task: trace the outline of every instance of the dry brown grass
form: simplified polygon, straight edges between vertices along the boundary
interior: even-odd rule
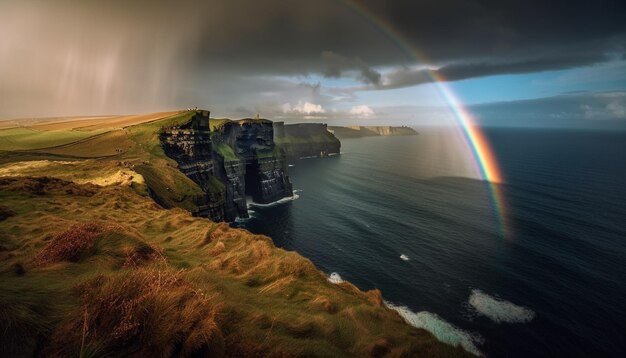
[[[385,308],[379,290],[363,292],[350,283],[333,284],[308,260],[295,253],[277,249],[270,238],[191,216],[182,209],[165,210],[127,186],[96,187],[40,178],[0,178],[0,201],[19,214],[8,220],[0,221],[0,239],[7,250],[0,253],[0,328],[15,327],[4,342],[19,356],[33,356],[33,351],[45,356],[195,356],[220,355],[233,357],[356,356],[410,357],[415,356],[464,356],[462,349],[443,345],[427,332],[408,326],[397,313]],[[28,265],[44,250],[56,259],[80,258],[76,263],[39,266]],[[104,231],[91,239],[94,246],[85,245],[85,240],[76,240],[86,223],[98,223]],[[24,262],[26,274],[18,274],[13,265]],[[68,247],[52,255],[56,240]],[[31,193],[35,182],[42,196]],[[82,190],[93,191],[89,196],[76,195]]]
[[[79,196],[93,196],[97,191],[97,186],[90,184],[80,185],[62,180],[57,178],[47,177],[0,177],[0,186],[4,190],[8,191],[23,192],[36,195],[44,195],[48,193],[57,193],[61,191],[65,192],[66,194]]]
[[[165,263],[166,259],[164,255],[163,250],[155,245],[146,244],[125,249],[125,259],[122,267],[127,268],[138,268],[154,262]]]
[[[95,244],[95,239],[107,230],[103,227],[95,223],[90,222],[73,226],[67,230],[55,236],[34,259],[35,266],[44,266],[53,263],[63,261],[68,261],[75,262],[92,250]]]
[[[157,357],[224,356],[224,337],[215,320],[221,308],[213,302],[211,297],[193,289],[191,285],[182,278],[181,273],[152,269],[139,269],[117,277],[100,276],[79,286],[75,290],[80,296],[81,306],[69,315],[68,319],[61,323],[53,334],[46,354],[57,356],[71,356],[82,355],[86,349],[99,350],[106,352],[114,351],[121,355],[130,355],[138,357]]]
[[[47,124],[72,122],[73,121],[91,120],[95,119],[102,120],[109,118],[115,118],[120,116],[76,116],[74,117],[52,117],[30,118],[4,119],[0,119],[0,129],[4,129],[18,127],[24,127],[43,126]]]
[[[2,221],[8,218],[16,215],[16,213],[12,210],[6,206],[2,205],[0,205],[0,221]]]
[[[100,129],[113,128],[118,128],[152,121],[167,117],[177,113],[180,111],[171,111],[169,112],[160,112],[138,115],[100,117],[77,118],[69,120],[62,118],[55,121],[51,120],[45,123],[31,125],[33,129],[42,130],[63,130],[74,129],[91,131]]]

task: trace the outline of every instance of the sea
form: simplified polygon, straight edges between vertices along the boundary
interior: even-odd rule
[[[411,324],[428,330],[444,342],[461,345],[473,353],[496,357],[563,356],[626,357],[626,131],[491,128],[483,130],[496,156],[505,181],[494,188],[500,195],[500,207],[495,205],[493,188],[476,174],[476,163],[464,142],[450,130],[418,129],[421,135],[401,137],[374,137],[342,140],[342,154],[335,157],[299,160],[288,169],[296,193],[294,197],[271,205],[251,205],[252,218],[234,224],[254,232],[270,236],[278,247],[295,251],[308,258],[334,282],[348,280],[363,290],[380,289],[387,305],[396,310]]]

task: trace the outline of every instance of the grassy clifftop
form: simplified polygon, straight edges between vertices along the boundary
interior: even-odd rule
[[[306,259],[295,253],[275,248],[270,238],[191,216],[181,209],[164,210],[129,185],[95,186],[48,178],[0,177],[0,302],[0,345],[9,356],[115,356],[126,355],[151,356],[195,355],[218,356],[462,356],[465,351],[439,343],[431,334],[405,324],[398,314],[383,305],[379,291],[362,292],[349,283],[333,285]]]
[[[0,355],[15,357],[46,356],[272,356],[467,356],[463,349],[444,345],[427,332],[407,325],[397,313],[385,307],[378,291],[362,292],[349,283],[333,284],[304,257],[274,247],[270,238],[191,216],[185,209],[193,208],[195,196],[202,193],[200,188],[178,170],[176,163],[165,155],[158,139],[161,128],[186,123],[193,112],[184,111],[149,117],[143,122],[121,127],[89,122],[95,128],[91,136],[47,148],[31,137],[19,139],[21,148],[6,146],[0,154],[0,333]],[[157,191],[169,210],[157,205],[148,195],[148,190]]]
[[[150,115],[120,117],[133,119],[123,121],[107,118],[101,119],[101,123],[95,123],[93,119],[88,121],[93,130],[85,132],[82,121],[56,124],[46,124],[46,128],[35,126],[24,130],[38,132],[36,136],[29,135],[15,136],[12,129],[0,129],[0,164],[23,163],[24,170],[12,172],[36,175],[53,173],[57,177],[71,179],[81,175],[82,179],[95,181],[119,171],[127,172],[136,176],[140,175],[155,198],[165,207],[179,207],[193,212],[197,210],[196,199],[204,195],[200,187],[178,170],[176,162],[165,155],[159,138],[162,128],[181,125],[189,122],[196,111],[171,112],[157,113]],[[72,165],[59,166],[57,161],[70,161]],[[215,190],[220,191],[219,184],[216,180]],[[33,170],[28,163],[36,163]],[[78,138],[68,142],[69,138]],[[13,141],[20,145],[12,145]],[[11,138],[9,143],[5,138]],[[55,145],[46,146],[51,143]]]
[[[328,128],[334,135],[341,139],[366,137],[377,136],[405,136],[418,135],[419,133],[412,128],[404,126],[344,126],[346,127],[338,126],[332,126]]]

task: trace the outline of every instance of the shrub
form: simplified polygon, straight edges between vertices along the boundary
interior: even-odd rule
[[[214,318],[219,312],[219,306],[214,304],[201,292],[195,290],[181,278],[181,272],[152,269],[137,269],[126,274],[115,277],[100,276],[76,287],[75,291],[80,297],[81,307],[73,312],[67,320],[60,325],[52,336],[51,343],[45,354],[59,356],[81,355],[87,350],[96,349],[104,354],[121,355],[131,355],[140,357],[199,356],[221,356],[224,352],[224,337]]]
[[[95,243],[95,238],[102,234],[105,230],[102,226],[90,222],[73,226],[66,231],[54,237],[34,259],[35,266],[43,266],[55,262],[66,261],[77,262],[82,256],[93,248]]]

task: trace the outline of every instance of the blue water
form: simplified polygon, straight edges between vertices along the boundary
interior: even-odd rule
[[[473,337],[473,343],[479,351],[489,356],[624,356],[626,348],[626,132],[500,129],[487,131],[506,179],[501,188],[504,194],[510,234],[505,238],[500,228],[488,187],[483,181],[446,174],[446,167],[460,167],[465,164],[452,154],[427,160],[446,146],[426,135],[407,137],[383,137],[343,140],[341,157],[300,160],[289,171],[299,199],[280,205],[254,208],[254,217],[241,225],[252,231],[270,236],[278,246],[301,253],[328,274],[335,272],[364,290],[378,288],[388,302],[408,307],[411,311],[432,313]],[[484,294],[515,305],[500,304],[479,309],[469,303],[471,295],[484,304]]]

